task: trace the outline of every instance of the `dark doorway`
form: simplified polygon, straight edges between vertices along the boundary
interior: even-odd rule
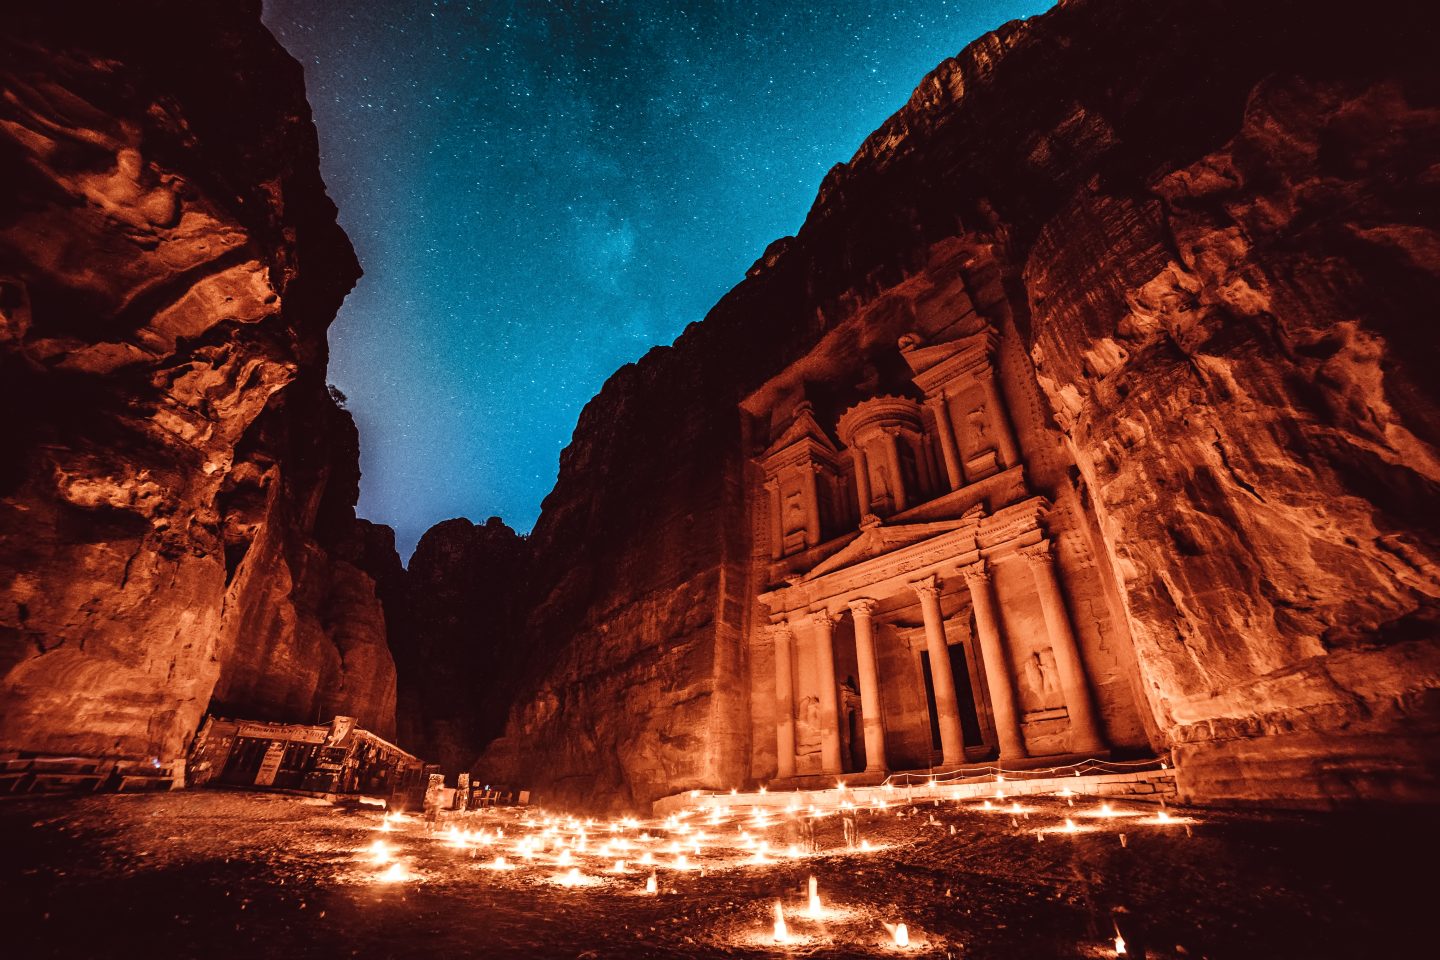
[[[270,741],[263,739],[247,737],[237,737],[219,779],[222,783],[238,785],[253,784]]]
[[[952,673],[954,679],[964,745],[970,747],[984,744],[963,644],[953,644],[948,647]],[[933,750],[939,751],[942,747],[930,660],[928,649],[921,652],[921,662],[930,721]]]
[[[849,772],[866,770],[866,753],[863,729],[863,717],[859,710],[852,709],[847,711],[847,723],[850,760]]]

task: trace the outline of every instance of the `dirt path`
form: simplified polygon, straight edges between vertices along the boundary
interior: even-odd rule
[[[838,814],[816,822],[817,853],[791,858],[787,849],[805,839],[792,818],[759,828],[744,814],[643,824],[611,834],[607,823],[546,825],[533,813],[471,818],[466,848],[412,820],[382,833],[379,810],[278,795],[197,791],[158,795],[0,802],[2,957],[305,958],[844,956],[868,954],[979,958],[1114,957],[1114,909],[1121,907],[1132,957],[1144,940],[1152,957],[1429,957],[1430,905],[1435,828],[1429,816],[1311,817],[1192,812],[1193,822],[1154,823],[1153,809],[1128,808],[1147,816],[1099,817],[1094,801],[1031,800],[1018,812],[957,803],[856,812],[856,827],[870,851],[847,848]],[[806,884],[815,875],[825,911],[818,920],[806,915]],[[792,943],[773,942],[775,900],[781,901]],[[549,844],[527,861],[513,845],[527,835]],[[906,923],[911,947],[898,949],[886,924]],[[398,862],[408,878],[392,883],[377,879]],[[746,837],[770,845],[762,865]],[[385,843],[390,859],[377,864],[374,841]],[[653,868],[659,893],[644,892]],[[624,857],[629,873],[607,873]],[[492,869],[498,854],[514,869]],[[602,848],[629,837],[629,849]],[[581,885],[563,886],[573,868]],[[657,866],[638,863],[647,850]],[[690,869],[672,869],[680,854]]]

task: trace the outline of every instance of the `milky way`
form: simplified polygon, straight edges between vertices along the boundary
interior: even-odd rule
[[[521,531],[533,524],[581,408],[615,369],[676,336],[737,282],[770,241],[799,229],[822,178],[905,100],[923,75],[985,30],[1047,8],[1045,0],[872,0],[868,2],[402,2],[398,0],[266,0],[266,22],[303,66],[321,140],[323,173],[366,272],[332,329],[331,381],[347,395],[363,437],[361,515],[394,526],[403,557],[427,527],[448,517],[500,515]]]

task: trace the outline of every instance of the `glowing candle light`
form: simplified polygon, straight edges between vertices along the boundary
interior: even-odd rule
[[[786,944],[790,943],[790,935],[784,918],[782,905],[780,901],[776,900],[773,907],[774,917],[773,938],[776,943]]]
[[[619,874],[622,874],[626,872],[626,862],[623,860],[616,860],[612,871]]]
[[[674,864],[675,869],[680,870],[685,870],[689,869],[688,858],[683,854],[681,854],[676,857]]]
[[[562,849],[557,859],[558,865],[564,866],[572,863],[572,859],[571,854],[568,848]]]
[[[870,852],[873,848],[868,840],[862,840],[861,842],[860,849],[864,852]]]
[[[822,913],[822,907],[818,892],[818,885],[817,880],[813,875],[808,878],[808,912],[811,917],[819,917]]]
[[[498,870],[507,870],[512,869],[504,856],[498,855],[490,865],[491,869]]]
[[[1167,823],[1171,821],[1171,818],[1167,811],[1162,809],[1157,815],[1157,820],[1162,823]]]
[[[800,851],[798,846],[792,843],[787,849],[787,855],[792,858],[800,857]]]
[[[658,887],[656,875],[652,872],[647,879],[645,889],[647,894],[654,894],[658,892]]]
[[[1115,956],[1126,956],[1127,952],[1126,943],[1123,937],[1117,933],[1114,939]]]
[[[904,948],[908,947],[910,943],[907,924],[900,923],[896,925],[893,935],[895,946],[900,948]]]
[[[376,877],[377,882],[389,883],[402,882],[410,879],[410,875],[403,864],[397,862],[392,864],[384,871]]]
[[[986,810],[993,810],[993,805],[991,801],[987,799],[982,804],[982,808]]]
[[[382,865],[390,861],[391,855],[387,844],[382,840],[377,840],[370,846],[370,851],[376,864]]]
[[[645,865],[650,865],[654,863],[654,858],[650,851],[646,851],[641,855],[640,862]]]
[[[1068,833],[1075,833],[1078,829],[1072,819],[1066,818],[1064,830]]]

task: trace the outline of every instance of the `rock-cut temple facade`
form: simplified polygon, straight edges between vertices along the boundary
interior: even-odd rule
[[[816,378],[816,369],[836,370],[835,359],[803,358],[745,400],[752,437],[752,536],[757,606],[750,631],[752,776],[780,787],[847,775],[870,776],[988,762],[1020,767],[1143,751],[1147,744],[1137,705],[1133,652],[1092,560],[1086,534],[1093,522],[1079,496],[1055,497],[1061,451],[1036,419],[1041,404],[1024,390],[1026,359],[1010,351],[993,325],[973,310],[952,307],[952,318],[897,337],[893,347],[857,356],[838,375]]]

